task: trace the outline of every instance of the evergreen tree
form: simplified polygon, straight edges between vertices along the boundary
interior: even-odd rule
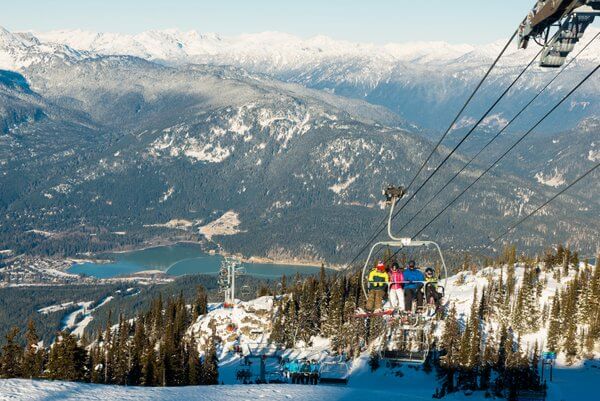
[[[152,341],[146,341],[144,347],[144,351],[142,357],[142,369],[141,384],[145,386],[154,386],[158,384],[158,374],[157,357],[155,349],[155,343]]]
[[[578,353],[577,340],[577,322],[575,318],[577,301],[577,287],[575,281],[568,286],[568,287],[563,296],[564,301],[562,303],[564,306],[563,310],[564,316],[562,320],[563,324],[563,328],[562,329],[565,334],[564,343],[564,349],[566,356],[567,363],[569,364],[573,363]]]
[[[128,344],[129,336],[129,324],[121,313],[119,320],[118,330],[116,336],[114,337],[115,341],[114,348],[115,346],[114,359],[114,374],[112,383],[122,385],[127,384],[129,369],[129,348]]]
[[[561,321],[560,296],[558,290],[556,290],[553,300],[551,309],[546,342],[547,344],[547,349],[552,352],[560,352],[561,336],[562,333],[561,328],[562,324]]]
[[[316,308],[316,287],[314,278],[309,278],[304,282],[301,293],[298,314],[298,329],[299,339],[305,342],[305,344],[309,344],[310,338],[318,333],[318,308]]]
[[[48,362],[48,376],[53,379],[72,381],[82,381],[85,377],[85,364],[87,355],[85,349],[79,345],[76,337],[66,331],[59,333],[56,340],[51,349]]]
[[[321,264],[316,298],[317,308],[318,308],[319,330],[322,330],[324,325],[326,324],[329,318],[329,284],[330,284],[325,272],[324,264]]]
[[[327,315],[327,319],[323,322],[322,329],[322,334],[326,337],[331,339],[334,348],[338,348],[342,342],[340,340],[343,335],[341,331],[343,322],[344,308],[344,298],[345,286],[342,278],[338,278],[333,282]]]
[[[39,339],[34,321],[31,318],[28,322],[28,327],[25,335],[26,343],[23,359],[22,373],[23,377],[30,378],[38,378],[42,376],[43,372],[44,352],[44,347],[38,347]]]
[[[368,364],[372,373],[373,372],[380,368],[380,358],[379,353],[375,350],[373,350],[370,355]]]
[[[211,385],[218,384],[219,382],[218,359],[215,345],[211,340],[207,345],[205,352],[204,359],[202,365],[202,384],[207,385]]]
[[[564,276],[568,276],[569,272],[569,266],[571,258],[571,256],[570,249],[567,247],[564,252],[563,258],[562,261],[562,271]]]
[[[272,320],[273,322],[270,336],[269,338],[270,342],[277,344],[284,344],[286,341],[285,335],[284,310],[285,299],[283,298],[274,302]]]
[[[127,376],[127,384],[136,386],[142,383],[142,364],[144,349],[144,344],[146,340],[146,334],[145,330],[144,317],[140,314],[136,319],[134,325],[134,333],[129,354],[130,356],[130,364]]]
[[[454,388],[455,374],[460,364],[459,356],[461,339],[461,332],[460,325],[456,316],[456,310],[454,306],[452,306],[445,321],[445,327],[441,339],[442,357],[440,360],[440,365],[444,372],[443,385],[443,390],[447,392],[453,392]]]
[[[202,366],[202,362],[198,351],[198,347],[194,336],[192,336],[190,340],[188,352],[187,367],[187,384],[192,385],[198,385],[202,384],[203,376]]]
[[[5,336],[5,343],[2,348],[2,353],[0,356],[0,377],[9,378],[14,378],[21,377],[22,371],[22,350],[18,343],[17,337],[19,334],[19,329],[16,327],[11,328]]]
[[[192,320],[196,321],[198,317],[206,314],[208,309],[208,296],[204,287],[199,285],[196,290],[196,297],[195,301],[193,305]]]

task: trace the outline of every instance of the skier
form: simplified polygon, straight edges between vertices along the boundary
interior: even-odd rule
[[[309,360],[303,359],[300,368],[300,383],[303,384],[309,384],[310,376],[311,369]]]
[[[381,311],[386,288],[389,281],[389,276],[382,261],[378,261],[376,267],[371,270],[368,277],[369,289],[367,303],[366,307],[368,312],[377,312]]]
[[[315,385],[318,383],[319,375],[319,364],[317,360],[312,360],[311,363],[310,382],[311,384]]]
[[[422,289],[425,278],[422,272],[416,268],[416,264],[415,261],[409,261],[408,268],[403,273],[405,282],[407,282],[404,286],[404,291],[405,311],[412,311],[413,302],[416,298],[417,308],[421,307],[423,303],[423,294],[421,290]]]
[[[395,261],[391,265],[390,279],[390,283],[388,297],[392,308],[400,311],[404,310],[404,294],[403,287],[404,275],[400,268],[399,264]]]
[[[293,360],[289,362],[289,366],[288,368],[291,379],[292,384],[298,384],[299,382],[299,372],[300,368],[299,364],[297,360]]]
[[[435,306],[435,311],[438,312],[440,305],[440,294],[437,289],[438,278],[434,276],[435,273],[433,268],[429,267],[425,269],[425,298],[428,304],[432,302]]]

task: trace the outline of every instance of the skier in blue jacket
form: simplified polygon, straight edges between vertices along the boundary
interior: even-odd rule
[[[299,379],[300,365],[297,360],[291,360],[288,365],[289,373],[291,380],[292,384],[297,384],[299,383]]]
[[[404,291],[405,311],[413,311],[412,305],[414,300],[416,299],[417,308],[421,307],[423,303],[423,293],[421,290],[424,285],[425,278],[422,272],[418,269],[417,269],[415,261],[410,261],[407,268],[404,272]]]
[[[316,360],[312,360],[310,365],[311,369],[310,374],[310,383],[314,385],[318,384],[319,376],[320,365],[318,361]]]

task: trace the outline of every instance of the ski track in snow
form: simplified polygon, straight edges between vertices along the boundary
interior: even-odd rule
[[[107,296],[94,308],[90,309],[90,306],[94,303],[91,301],[77,303],[80,308],[64,316],[61,322],[61,330],[70,330],[71,333],[79,337],[83,336],[85,329],[93,319],[92,312],[110,302],[115,297],[111,296]],[[80,321],[76,321],[81,314],[83,317]]]

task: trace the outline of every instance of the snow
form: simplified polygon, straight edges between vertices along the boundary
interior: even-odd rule
[[[146,227],[163,227],[175,229],[186,229],[192,227],[193,223],[191,221],[184,219],[171,219],[165,223],[147,224],[143,226]]]
[[[57,233],[36,229],[32,229],[27,231],[27,232],[31,232],[35,234],[41,235],[47,237],[52,237],[57,235]]]
[[[37,311],[38,313],[47,314],[60,311],[69,308],[72,304],[73,306],[73,302],[68,302],[61,304],[57,305],[53,305],[39,309]]]
[[[394,43],[382,45],[336,40],[323,35],[318,35],[307,39],[281,32],[264,32],[226,37],[213,33],[199,33],[195,31],[183,31],[170,29],[148,31],[137,34],[101,33],[77,30],[65,30],[28,33],[45,43],[59,43],[68,45],[70,48],[108,55],[132,55],[153,60],[165,60],[182,63],[209,61],[219,61],[223,64],[237,64],[260,65],[269,64],[272,69],[290,68],[298,65],[315,64],[330,59],[349,59],[353,58],[370,60],[372,64],[381,64],[385,66],[398,61],[423,64],[432,63],[449,63],[456,60],[489,59],[495,57],[503,43],[499,42],[475,46],[467,44],[450,44],[442,41]],[[512,56],[506,58],[511,62],[517,64],[533,55],[532,50],[525,52],[510,48],[507,52]],[[373,71],[371,81],[375,84],[383,78]],[[594,50],[581,54],[585,59],[593,58]],[[596,29],[590,28],[587,32],[591,37]]]
[[[72,312],[65,316],[62,320],[62,325],[61,330],[72,329],[77,327],[76,319],[81,315],[88,316],[88,309],[93,302],[88,301],[86,302],[82,302],[76,303],[80,308]]]
[[[593,162],[597,162],[600,161],[600,150],[596,150],[592,149],[593,150],[589,150],[587,159]]]
[[[171,197],[174,192],[174,187],[169,187],[169,189],[164,193],[162,198],[161,198],[159,202],[161,203],[165,202]]]
[[[73,334],[79,337],[83,336],[85,329],[93,319],[92,313],[96,310],[110,302],[115,297],[111,296],[106,296],[98,305],[93,308],[89,307],[94,303],[91,301],[87,301],[76,303],[80,308],[63,317],[61,330],[68,330]],[[43,313],[49,313],[46,311],[42,311],[50,308],[55,308],[49,311],[56,311],[56,306],[51,306],[37,311]],[[71,301],[70,303],[61,305],[61,306],[66,305],[63,309],[74,304]]]
[[[344,182],[340,182],[342,183],[335,184],[329,187],[330,190],[337,194],[339,194],[347,189],[360,175],[356,175],[352,177],[350,177]]]
[[[541,172],[536,173],[535,177],[538,182],[545,185],[557,188],[566,183],[565,179],[562,173],[555,169],[553,174],[549,176],[545,175]]]
[[[237,385],[177,387],[163,388],[159,387],[151,388],[100,385],[51,381],[39,381],[12,379],[8,380],[0,380],[0,401],[35,401],[50,400],[73,401],[102,401],[106,400],[135,401],[143,400],[148,401],[177,401],[186,400],[209,401],[241,401],[263,399],[271,401],[286,401],[293,400],[298,401],[333,400],[353,400],[368,399],[374,392],[367,389],[356,390],[330,386],[282,385]]]
[[[209,240],[216,235],[234,235],[241,232],[238,228],[241,222],[239,218],[239,214],[234,211],[228,211],[216,220],[213,221],[199,228],[199,232],[205,236]]]

